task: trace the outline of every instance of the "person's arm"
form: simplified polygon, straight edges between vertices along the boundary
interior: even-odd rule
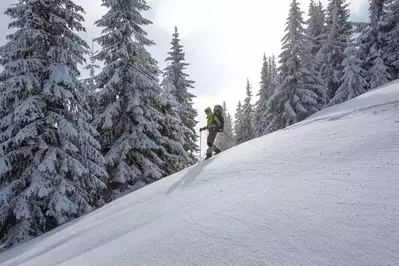
[[[201,128],[200,127],[200,132],[204,130],[207,130],[208,128],[208,126],[206,126]]]

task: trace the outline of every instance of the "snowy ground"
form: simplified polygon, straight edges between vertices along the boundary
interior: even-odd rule
[[[34,240],[0,254],[0,265],[72,265],[322,265],[399,265],[399,82],[366,94],[345,104],[324,110],[304,122],[236,147],[211,159],[124,197],[90,214]]]

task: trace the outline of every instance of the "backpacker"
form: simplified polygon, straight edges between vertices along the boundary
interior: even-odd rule
[[[220,129],[219,127],[219,131],[224,131],[224,111],[221,105],[216,105],[215,104],[213,112],[215,116],[216,115],[219,120],[221,124]]]

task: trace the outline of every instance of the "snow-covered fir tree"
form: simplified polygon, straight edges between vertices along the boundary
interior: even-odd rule
[[[368,82],[368,88],[373,89],[385,84],[391,79],[390,72],[389,74],[390,68],[385,62],[386,58],[384,56],[384,46],[387,41],[387,29],[383,20],[386,16],[386,8],[387,0],[372,0],[369,5],[370,24],[359,38],[360,47],[359,50],[359,57],[362,61],[362,66],[369,74],[365,77]]]
[[[241,129],[243,123],[241,122],[243,121],[242,116],[242,104],[240,100],[237,105],[235,116],[234,125],[234,139],[236,144],[237,144],[238,136],[242,136]]]
[[[263,63],[261,71],[261,78],[260,87],[259,91],[257,95],[259,98],[255,105],[254,123],[254,135],[257,137],[261,136],[264,128],[266,127],[265,125],[266,121],[264,120],[264,116],[263,116],[266,109],[266,104],[269,97],[270,97],[269,92],[270,76],[269,65],[268,58],[267,60],[265,53],[263,56]]]
[[[103,6],[109,10],[101,19],[97,21],[96,25],[103,28],[102,35],[97,40],[102,47],[101,51],[97,54],[96,59],[104,62],[105,67],[96,77],[96,83],[99,89],[100,109],[93,124],[101,134],[100,138],[108,172],[110,177],[108,188],[114,193],[126,189],[134,190],[159,179],[165,176],[170,168],[166,162],[171,156],[170,152],[178,148],[175,141],[163,134],[168,128],[170,119],[164,119],[168,108],[168,100],[163,97],[158,78],[160,72],[156,65],[157,63],[147,51],[146,47],[155,44],[146,37],[146,33],[142,27],[152,23],[142,16],[141,12],[151,9],[143,0],[103,0]]]
[[[389,66],[392,67],[391,75],[393,80],[399,78],[399,52],[398,54],[399,48],[399,0],[387,0],[387,8],[386,15],[384,19],[384,25],[387,32],[386,36],[386,40],[384,50],[384,57],[383,61]]]
[[[282,77],[279,74],[276,62],[275,56],[274,55],[269,59],[269,63],[270,79],[272,91],[271,95],[265,103],[266,106],[264,112],[264,122],[265,120],[264,126],[262,129],[261,136],[279,129],[279,125],[283,122],[278,122],[281,118],[277,115],[280,108],[278,107],[279,103],[271,103],[270,100],[272,96],[276,93],[278,86],[281,83],[279,79]]]
[[[188,74],[185,73],[185,69],[189,64],[185,62],[185,54],[183,51],[183,47],[180,43],[179,34],[176,26],[171,43],[172,47],[168,54],[166,60],[169,64],[166,68],[163,75],[164,78],[161,85],[164,87],[167,86],[172,86],[175,88],[171,92],[179,104],[180,108],[179,113],[184,125],[189,129],[184,136],[184,147],[186,151],[190,153],[193,159],[198,151],[197,141],[198,137],[195,127],[198,122],[195,119],[198,115],[196,110],[193,106],[193,99],[195,95],[188,91],[193,88],[194,81],[188,80]]]
[[[236,144],[240,144],[250,140],[254,138],[254,127],[253,125],[254,113],[252,101],[252,88],[250,83],[248,79],[247,81],[246,90],[246,97],[242,106],[241,111],[241,117],[239,133],[236,136]]]
[[[389,74],[389,72],[390,68],[385,64],[384,59],[384,55],[382,50],[377,51],[379,52],[373,54],[375,57],[373,61],[373,65],[369,71],[367,76],[369,81],[368,84],[368,89],[373,89],[381,86],[387,83],[391,80],[391,74]]]
[[[344,69],[343,70],[342,84],[337,91],[333,99],[331,100],[330,105],[338,104],[344,102],[360,95],[366,92],[367,83],[364,77],[368,74],[361,66],[362,61],[357,58],[357,50],[352,43],[348,39],[348,46],[345,51],[344,54],[346,57],[343,62]]]
[[[84,68],[84,69],[89,71],[89,77],[84,80],[87,86],[87,90],[85,94],[85,99],[88,103],[91,109],[92,114],[96,115],[95,114],[96,106],[95,92],[96,94],[95,74],[97,69],[100,69],[100,67],[96,62],[95,55],[99,52],[95,50],[94,45],[94,40],[92,40],[92,45],[89,51],[89,62]]]
[[[101,67],[95,62],[97,61],[95,57],[98,52],[94,47],[94,38],[92,41],[92,45],[89,50],[89,59],[90,63],[87,64],[84,68],[84,69],[89,71],[89,77],[86,81],[87,83],[91,85],[89,89],[92,91],[96,90],[95,89],[95,71]]]
[[[267,120],[268,124],[265,133],[269,133],[275,130],[280,129],[300,121],[304,119],[323,108],[327,100],[326,91],[322,80],[315,74],[313,69],[309,69],[303,60],[307,55],[308,50],[304,47],[307,43],[305,33],[303,26],[304,23],[301,10],[297,1],[293,0],[291,6],[286,26],[286,33],[283,39],[283,50],[280,56],[279,78],[281,82],[278,87],[277,90],[268,102],[268,115]]]
[[[83,9],[70,0],[49,0],[33,1],[19,0],[15,6],[7,9],[6,14],[13,18],[9,26],[17,31],[7,37],[8,43],[0,48],[1,65],[5,68],[0,75],[0,104],[1,108],[0,129],[0,242],[4,241],[7,246],[38,236],[103,204],[102,195],[107,177],[103,164],[104,160],[99,150],[101,145],[94,139],[99,135],[87,121],[91,119],[82,95],[82,82],[78,80],[79,74],[77,64],[83,64],[88,45],[78,36],[77,32],[85,30],[81,24]]]
[[[253,121],[254,129],[254,136],[257,137],[262,136],[267,126],[266,118],[267,116],[267,103],[274,91],[276,71],[275,59],[271,57],[267,58],[265,54],[263,57],[263,64],[261,72],[261,76],[260,89],[258,94],[259,98],[255,106],[254,123]]]
[[[321,35],[323,39],[321,48],[316,57],[321,64],[320,69],[322,77],[328,89],[327,93],[330,98],[334,97],[336,90],[341,86],[342,72],[343,68],[342,63],[345,58],[344,52],[347,46],[347,40],[351,35],[351,25],[348,21],[350,14],[348,7],[350,5],[344,0],[330,0],[327,10],[326,26],[328,30],[327,34]]]
[[[271,87],[273,88],[273,92],[274,91],[278,83],[278,71],[276,62],[276,58],[274,54],[267,60],[269,61],[270,81]]]
[[[325,11],[320,1],[317,5],[313,0],[311,0],[309,7],[308,16],[309,17],[306,23],[307,26],[306,31],[306,35],[308,43],[308,47],[310,51],[310,55],[316,56],[321,47],[322,41],[322,37],[327,33],[327,29],[325,26]]]
[[[224,125],[224,134],[223,132],[218,134],[217,137],[216,142],[216,146],[223,151],[228,149],[232,147],[234,144],[233,140],[234,140],[233,128],[232,119],[230,113],[228,112],[226,102],[223,102],[224,118],[225,118]]]
[[[175,88],[174,86],[164,86],[162,95],[167,103],[162,105],[162,112],[163,120],[161,124],[162,126],[160,130],[162,136],[166,137],[161,143],[165,150],[164,154],[163,156],[166,168],[165,169],[166,175],[170,175],[179,171],[193,164],[194,161],[190,153],[187,152],[184,148],[185,140],[185,136],[189,135],[191,130],[184,125],[180,117],[180,106],[175,97],[173,92]]]

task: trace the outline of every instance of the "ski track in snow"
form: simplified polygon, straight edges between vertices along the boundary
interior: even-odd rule
[[[399,83],[393,83],[340,105],[325,109],[304,121],[285,129],[235,147],[201,163],[121,198],[92,213],[73,221],[31,241],[11,249],[0,254],[0,265],[39,265],[213,265],[399,265]]]

